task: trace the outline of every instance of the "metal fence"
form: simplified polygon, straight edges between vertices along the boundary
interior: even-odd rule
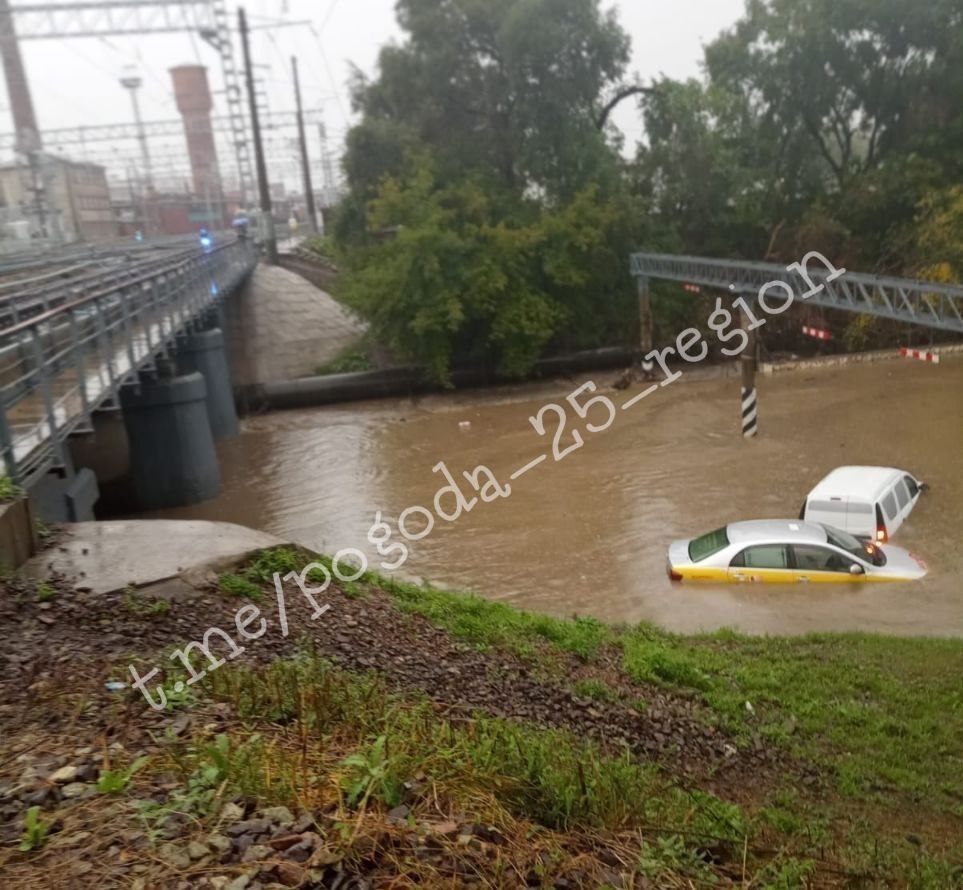
[[[236,240],[189,257],[177,256],[139,275],[119,280],[20,322],[0,332],[0,450],[6,474],[23,486],[53,467],[66,466],[65,437],[91,427],[91,412],[116,397],[121,384],[133,380],[138,371],[152,366],[157,355],[172,346],[176,335],[235,289],[257,264],[256,250],[248,241]]]

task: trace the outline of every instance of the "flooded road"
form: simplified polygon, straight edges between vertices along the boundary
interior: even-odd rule
[[[739,436],[739,379],[680,380],[617,415],[607,431],[591,433],[585,424],[604,425],[608,412],[598,404],[580,421],[570,406],[560,449],[571,447],[573,425],[585,442],[556,463],[550,446],[558,422],[553,412],[543,416],[548,435],[540,437],[528,420],[549,402],[565,404],[565,396],[589,378],[619,406],[644,386],[619,393],[611,389],[612,374],[499,390],[276,413],[246,420],[243,435],[220,446],[224,491],[217,501],[187,509],[163,511],[164,517],[217,519],[245,524],[330,553],[345,547],[361,547],[377,569],[380,559],[367,537],[376,510],[397,530],[398,515],[413,504],[428,507],[445,480],[431,470],[441,460],[457,478],[483,464],[505,485],[514,471],[544,453],[547,459],[511,484],[512,495],[477,505],[453,523],[438,521],[429,537],[409,545],[412,555],[400,573],[556,615],[589,615],[613,622],[647,620],[681,633],[730,627],[757,634],[857,629],[899,634],[963,635],[963,358],[948,357],[938,366],[902,361],[782,373],[760,380],[760,439],[746,445]],[[665,577],[665,552],[670,539],[692,536],[744,518],[796,518],[808,491],[833,467],[851,463],[896,466],[912,472],[932,485],[894,542],[921,555],[932,570],[920,583],[805,587],[677,586]],[[465,497],[477,494],[466,482]]]

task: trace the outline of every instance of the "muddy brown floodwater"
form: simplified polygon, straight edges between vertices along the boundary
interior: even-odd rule
[[[152,515],[226,520],[249,525],[330,553],[345,547],[361,547],[377,567],[378,556],[366,538],[377,509],[395,529],[399,512],[412,505],[430,506],[443,480],[431,470],[441,460],[457,475],[486,465],[504,485],[515,469],[546,452],[548,459],[512,484],[511,497],[477,505],[454,523],[438,522],[430,536],[414,544],[403,574],[555,615],[591,615],[610,622],[647,620],[683,633],[731,627],[748,632],[786,633],[854,629],[900,634],[963,635],[963,358],[949,358],[938,366],[902,361],[782,373],[760,380],[761,437],[748,445],[738,436],[738,379],[682,379],[618,415],[608,431],[591,434],[579,420],[585,444],[556,463],[550,454],[555,415],[547,415],[548,437],[539,437],[528,420],[547,402],[560,402],[586,378],[498,390],[276,413],[246,420],[242,436],[221,446],[224,492],[214,503]],[[746,518],[795,518],[809,489],[830,470],[841,464],[879,464],[907,469],[933,486],[893,541],[921,555],[932,569],[926,580],[917,583],[802,587],[678,586],[665,577],[667,543]],[[620,405],[634,393],[611,390],[612,373],[597,373],[598,388]],[[570,410],[562,448],[570,444],[574,413]],[[596,406],[587,422],[604,423],[606,412]]]

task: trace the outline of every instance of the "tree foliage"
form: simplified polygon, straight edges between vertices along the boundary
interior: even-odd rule
[[[416,146],[431,153],[443,182],[459,178],[469,171],[494,187],[511,191],[534,190],[564,200],[598,177],[614,173],[613,156],[595,122],[605,91],[619,85],[628,59],[629,41],[612,13],[602,14],[598,0],[399,0],[398,21],[408,36],[404,44],[387,46],[380,53],[378,78],[370,83],[357,77],[353,95],[363,120],[350,134],[346,169],[351,187],[373,193],[384,175],[401,175],[406,155]]]
[[[628,306],[595,289],[607,269],[623,271],[624,258],[611,247],[624,223],[617,205],[600,200],[597,187],[589,186],[561,209],[549,212],[533,204],[506,218],[477,180],[441,186],[430,161],[421,156],[403,179],[386,179],[369,208],[369,223],[389,236],[354,257],[354,270],[349,276],[344,298],[369,320],[377,337],[391,344],[400,357],[425,367],[434,379],[448,382],[453,364],[485,366],[509,375],[524,375],[547,346],[567,329],[581,331],[591,344],[618,331]]]
[[[626,78],[630,40],[599,0],[398,0],[397,9],[405,39],[382,50],[376,78],[355,77],[352,99],[361,119],[348,136],[345,170],[350,188],[335,227],[348,298],[387,346],[443,381],[460,365],[484,366],[521,376],[544,352],[633,341],[635,303],[627,256],[636,249],[790,261],[814,249],[851,269],[950,278],[963,274],[960,191],[963,179],[963,1],[940,0],[748,0],[741,20],[705,48],[705,77],[682,82],[663,78],[646,87]],[[639,102],[646,134],[633,163],[625,163],[609,112],[627,97]],[[656,329],[685,320],[687,310],[658,294]]]

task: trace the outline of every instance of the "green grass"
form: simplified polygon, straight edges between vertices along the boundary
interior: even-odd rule
[[[568,733],[480,715],[449,721],[424,698],[390,692],[383,677],[345,672],[316,657],[307,655],[254,670],[235,663],[211,676],[210,695],[229,704],[241,727],[216,740],[216,752],[207,739],[179,760],[190,792],[178,805],[182,811],[212,811],[212,788],[257,800],[262,805],[281,803],[295,810],[313,800],[340,800],[346,834],[355,837],[367,809],[384,811],[405,801],[415,820],[444,817],[442,807],[465,818],[511,830],[501,812],[518,821],[515,843],[544,843],[546,831],[587,833],[583,837],[639,838],[643,850],[637,861],[622,864],[658,886],[711,886],[743,877],[742,886],[802,889],[818,870],[817,860],[869,880],[871,885],[944,890],[960,877],[951,863],[903,841],[879,838],[864,823],[837,828],[826,815],[786,793],[757,814],[668,777],[657,768],[630,755],[606,753]]]
[[[605,645],[621,651],[623,670],[634,681],[658,685],[696,698],[704,704],[706,718],[721,725],[744,742],[757,737],[828,768],[837,776],[838,791],[858,799],[907,794],[917,801],[963,816],[963,641],[952,639],[901,638],[864,634],[825,634],[796,637],[747,637],[727,631],[701,636],[676,636],[644,623],[632,628],[614,628],[589,618],[561,619],[521,611],[479,597],[417,586],[368,573],[355,585],[363,591],[369,584],[388,592],[400,609],[422,616],[462,640],[481,649],[501,647],[544,664],[554,653],[591,663]],[[269,568],[283,573],[300,569],[315,556],[293,548],[276,548],[257,557],[258,578],[270,578]],[[582,688],[581,695],[603,696],[607,693],[600,684]]]
[[[123,594],[122,601],[127,611],[134,615],[141,617],[159,616],[168,614],[171,609],[170,603],[166,600],[158,598],[149,599],[144,597],[135,588],[127,588]]]
[[[521,611],[471,594],[455,594],[445,591],[426,588],[368,574],[362,579],[391,593],[398,605],[405,610],[424,616],[438,626],[445,628],[455,636],[480,648],[505,647],[523,655],[533,655],[541,644],[549,643],[560,651],[573,654],[583,660],[590,661],[601,645],[612,638],[612,629],[592,618],[559,619],[535,613]]]
[[[579,742],[564,732],[532,729],[514,722],[477,715],[467,725],[437,718],[429,700],[390,693],[381,678],[347,673],[318,658],[307,656],[297,659],[277,661],[260,672],[233,666],[211,676],[213,697],[232,702],[241,720],[309,726],[317,738],[349,738],[350,755],[334,759],[332,769],[354,803],[364,795],[356,792],[362,786],[389,807],[395,805],[405,782],[421,772],[429,782],[490,793],[515,814],[555,829],[594,828],[614,830],[650,822],[669,826],[688,824],[694,832],[722,836],[736,844],[744,840],[748,825],[739,808],[707,795],[700,795],[702,809],[692,825],[692,793],[668,786],[656,768],[626,755],[603,755],[591,744]],[[279,772],[274,788],[264,788],[262,774],[252,773],[238,790],[260,797],[296,802],[289,771]]]
[[[37,585],[35,595],[37,602],[48,602],[52,600],[56,597],[57,593],[56,589],[49,582],[42,582]]]
[[[228,596],[248,599],[254,602],[260,602],[263,597],[260,587],[249,579],[235,574],[228,573],[220,576],[218,580],[218,588]]]
[[[635,681],[656,684],[699,697],[709,709],[710,716],[745,741],[756,734],[799,755],[831,766],[838,772],[840,792],[858,797],[894,790],[924,796],[935,805],[963,815],[963,641],[888,637],[863,634],[827,634],[785,638],[741,636],[728,632],[696,637],[675,636],[645,623],[630,629],[614,629],[588,618],[565,620],[519,611],[484,599],[384,580],[379,585],[391,593],[402,608],[422,615],[456,636],[480,646],[504,646],[524,655],[538,651],[546,644],[589,661],[603,644],[621,645],[624,671]]]
[[[633,678],[697,692],[723,725],[745,738],[755,734],[786,746],[803,756],[832,765],[838,773],[839,789],[847,795],[864,796],[890,791],[907,792],[963,816],[963,642],[956,640],[898,638],[864,634],[823,634],[789,638],[740,636],[726,632],[700,637],[675,637],[642,625],[622,636],[626,669]]]

